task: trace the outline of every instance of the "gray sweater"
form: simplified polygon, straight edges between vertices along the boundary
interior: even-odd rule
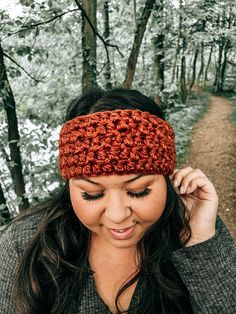
[[[214,237],[200,244],[180,249],[174,252],[171,259],[174,265],[181,277],[189,292],[193,313],[200,314],[236,314],[236,246],[231,237],[228,231],[219,218],[216,225],[217,231]],[[34,236],[38,223],[43,218],[39,215],[35,215],[13,224],[3,233],[0,239],[0,314],[16,314],[11,296],[11,292],[14,281],[14,275],[18,264],[19,258],[32,237]],[[86,314],[103,313],[109,313],[108,307],[104,304],[97,291],[92,275],[87,278],[86,287],[80,305],[78,309],[78,313]],[[142,285],[138,283],[131,301],[131,306],[137,302],[142,294]]]

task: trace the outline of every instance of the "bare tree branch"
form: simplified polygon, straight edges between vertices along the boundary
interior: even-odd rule
[[[9,33],[7,37],[15,35],[25,31],[31,29],[35,28],[41,25],[47,24],[55,20],[60,18],[65,15],[72,12],[78,11],[81,9],[71,9],[73,10],[69,10],[61,13],[61,14],[53,16],[51,19],[41,22],[40,22],[33,24],[24,26],[23,24],[22,29],[19,30],[13,33]]]
[[[8,55],[4,52],[3,55],[9,59],[10,60],[21,69],[32,79],[36,82],[38,83],[40,82],[44,82],[41,80],[39,80],[35,78],[30,74],[20,65],[13,59]]]
[[[107,59],[107,63],[110,62],[108,48],[106,47],[111,47],[116,48],[119,53],[122,57],[122,58],[124,57],[120,50],[119,51],[119,47],[116,45],[111,44],[107,41],[105,41],[103,37],[99,34],[93,25],[85,11],[79,1],[80,0],[75,0],[75,2],[88,22],[95,35],[101,40],[104,45],[106,51]]]

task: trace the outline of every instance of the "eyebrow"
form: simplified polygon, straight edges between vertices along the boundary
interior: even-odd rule
[[[140,174],[136,177],[134,177],[134,178],[124,182],[125,183],[129,183],[134,181],[140,178],[141,177],[150,175],[152,174]],[[83,180],[91,183],[97,185],[103,185],[97,182],[95,182],[87,178],[82,178],[79,180]]]

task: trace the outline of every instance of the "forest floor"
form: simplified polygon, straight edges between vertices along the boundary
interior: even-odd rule
[[[185,158],[181,163],[183,167],[188,165],[194,168],[199,168],[209,177],[210,177],[215,187],[219,197],[219,216],[222,218],[234,239],[236,240],[236,157],[236,128],[232,123],[230,118],[232,110],[232,106],[228,100],[222,97],[211,96],[209,110],[204,114],[203,118],[198,121],[194,127],[192,137],[192,143],[188,149],[188,152]]]

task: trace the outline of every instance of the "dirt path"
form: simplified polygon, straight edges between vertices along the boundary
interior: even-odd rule
[[[230,104],[225,98],[212,96],[210,97],[211,103],[209,110],[199,122],[195,125],[193,133],[193,141],[190,147],[188,155],[182,165],[183,166],[190,165],[195,168],[199,168],[205,172],[207,176],[211,177],[219,196],[220,203],[219,208],[219,215],[224,221],[235,240],[236,240],[236,162],[236,128],[232,124],[229,117],[232,109]]]

